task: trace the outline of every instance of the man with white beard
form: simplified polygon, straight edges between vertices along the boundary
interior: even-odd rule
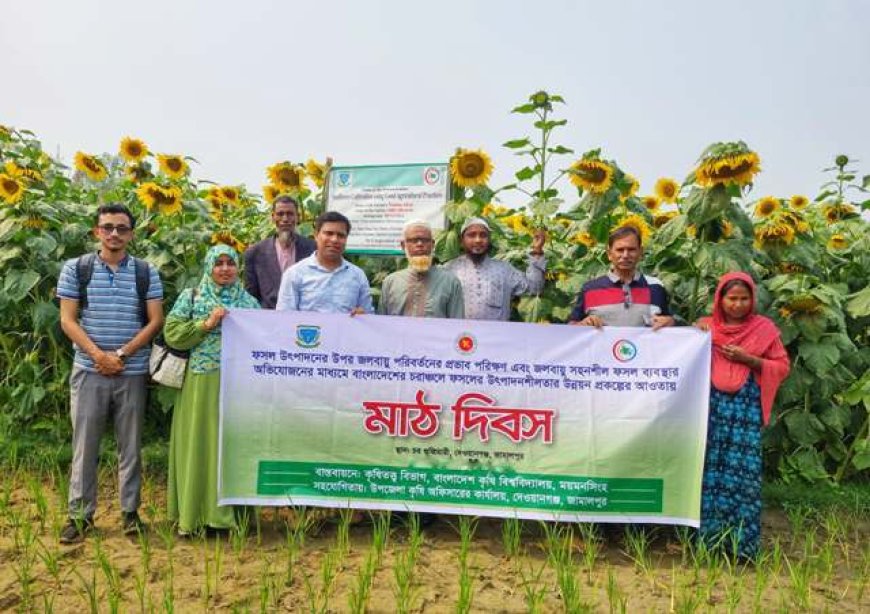
[[[296,233],[298,218],[298,207],[296,202],[290,195],[280,195],[273,201],[271,217],[277,233],[249,247],[244,255],[246,290],[259,301],[263,309],[275,309],[283,272],[296,263],[310,256],[315,250],[315,242]]]
[[[442,267],[433,265],[432,253],[434,246],[431,226],[423,221],[412,221],[405,225],[401,245],[408,259],[408,267],[388,275],[382,284],[381,297],[378,306],[378,314],[417,317],[426,317],[464,319],[464,301],[461,285],[457,277]]]

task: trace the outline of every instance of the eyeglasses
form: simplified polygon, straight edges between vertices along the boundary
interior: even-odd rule
[[[105,235],[112,235],[115,231],[119,235],[125,235],[129,233],[133,229],[129,226],[124,225],[102,224],[98,225],[98,229]]]
[[[415,237],[417,238],[413,238],[405,239],[405,243],[413,245],[424,245],[428,244],[432,242],[432,238]]]

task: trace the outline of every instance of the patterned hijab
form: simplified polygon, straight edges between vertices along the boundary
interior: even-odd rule
[[[216,306],[231,309],[260,309],[259,302],[245,290],[240,278],[225,286],[218,285],[211,276],[216,262],[222,255],[228,255],[238,266],[239,256],[235,250],[223,243],[209,249],[206,255],[203,275],[195,291],[185,290],[179,297],[169,316],[179,317],[189,321],[200,322],[208,317]],[[219,325],[209,332],[203,340],[192,349],[189,361],[189,369],[196,373],[206,373],[218,370],[220,366],[221,326]]]

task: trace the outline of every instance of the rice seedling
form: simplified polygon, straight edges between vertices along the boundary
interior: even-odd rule
[[[374,577],[378,567],[380,558],[380,554],[376,545],[373,542],[364,561],[357,573],[357,578],[355,586],[351,588],[348,598],[349,609],[355,614],[363,614],[366,610]]]
[[[627,610],[628,596],[624,594],[620,588],[615,574],[612,567],[608,566],[607,571],[607,575],[606,592],[608,600],[608,605],[610,614],[625,614]]]
[[[119,572],[112,563],[108,555],[103,548],[101,539],[97,538],[94,541],[94,557],[105,579],[107,588],[106,595],[110,611],[114,614],[118,612],[120,607],[121,594],[121,585]]]
[[[623,551],[629,559],[632,560],[637,571],[641,573],[649,582],[652,588],[656,588],[655,572],[650,553],[650,537],[648,532],[643,529],[630,525],[625,528],[624,535],[626,550]]]
[[[306,508],[300,507],[294,509],[290,519],[285,522],[285,569],[284,580],[285,586],[291,586],[293,582],[294,578],[295,569],[299,554],[304,544],[306,534],[313,521],[313,517],[308,513]]]
[[[82,590],[81,592],[83,596],[91,614],[98,614],[99,610],[99,603],[97,589],[96,570],[91,566],[91,575],[89,580],[84,577],[77,569],[73,571],[79,579]]]
[[[241,559],[245,549],[247,541],[247,537],[250,526],[250,515],[246,509],[238,515],[236,526],[230,532],[230,537],[234,553],[237,561]]]
[[[394,583],[393,589],[396,600],[396,610],[401,614],[406,614],[414,609],[417,593],[414,586],[416,574],[415,569],[420,547],[423,540],[422,531],[420,525],[419,515],[411,512],[407,517],[408,541],[405,549],[396,553],[393,567]]]
[[[521,547],[521,529],[522,525],[520,520],[516,517],[506,518],[502,521],[501,529],[503,549],[506,557],[510,559],[515,559],[519,556]]]
[[[151,545],[150,540],[146,531],[137,531],[137,540],[139,549],[140,563],[143,570],[146,575],[150,573],[152,556]]]
[[[37,553],[46,570],[54,581],[56,588],[61,584],[61,563],[59,553],[57,549],[51,549],[39,540],[39,549]]]
[[[42,483],[34,477],[30,476],[27,481],[27,486],[30,498],[36,510],[36,517],[40,527],[41,533],[45,528],[45,524],[48,514],[48,507],[43,488]]]
[[[797,538],[804,533],[811,514],[811,509],[807,506],[803,504],[785,504],[784,508],[791,530],[791,545],[793,546]]]
[[[139,611],[143,613],[146,612],[146,598],[147,576],[146,570],[142,570],[134,575],[134,589],[139,607]]]
[[[338,566],[337,554],[337,550],[330,550],[325,554],[321,560],[320,571],[320,588],[318,591],[311,576],[303,572],[303,582],[309,610],[312,614],[320,614],[329,611],[329,604]]]
[[[33,573],[34,562],[33,549],[33,545],[35,537],[32,532],[32,529],[29,523],[25,523],[22,532],[24,536],[18,549],[19,552],[14,572],[21,590],[21,605],[23,611],[29,610],[33,603],[32,584],[35,579]]]
[[[811,578],[812,574],[811,565],[807,560],[792,562],[787,555],[784,559],[790,581],[791,591],[794,605],[800,609],[805,611],[810,609],[811,595]]]
[[[534,568],[532,561],[528,559],[526,568],[522,565],[518,565],[518,570],[521,580],[521,585],[523,590],[525,606],[530,614],[536,614],[542,611],[544,599],[546,595],[547,587],[541,579],[547,563],[543,561],[539,567]]]
[[[739,576],[731,578],[731,581],[725,584],[725,602],[728,612],[731,613],[737,612],[740,604],[742,600],[745,589],[743,577]]]
[[[383,553],[389,541],[390,531],[391,511],[376,513],[373,517],[372,548],[377,552],[377,568],[381,564]]]
[[[276,581],[272,573],[272,562],[270,558],[266,557],[263,561],[260,575],[259,590],[259,596],[260,612],[266,612],[273,611],[277,608],[280,595]]]
[[[587,585],[592,586],[595,565],[602,548],[602,541],[597,529],[592,523],[580,523],[578,526],[580,534],[584,564],[587,576]]]
[[[463,614],[467,614],[470,610],[472,605],[474,592],[473,583],[474,579],[470,571],[469,562],[468,558],[470,551],[472,540],[477,527],[478,519],[467,516],[459,516],[460,549],[458,554],[459,566],[459,590],[456,611]]]
[[[350,550],[350,543],[349,534],[351,523],[355,513],[355,509],[349,508],[339,508],[339,520],[336,532],[336,546],[342,557],[346,557]]]
[[[870,579],[870,544],[865,539],[861,551],[861,559],[857,574],[856,582],[857,586],[857,602],[862,602],[865,590]]]

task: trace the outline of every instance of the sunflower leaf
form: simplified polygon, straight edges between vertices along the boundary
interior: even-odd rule
[[[524,181],[530,179],[534,177],[540,173],[540,168],[535,168],[525,167],[519,171],[515,172],[515,177],[520,181]]]
[[[563,154],[574,153],[574,150],[560,145],[558,146],[546,149],[548,152],[556,154]]]
[[[517,139],[508,141],[502,144],[503,147],[514,149],[518,149],[530,145],[530,141],[527,137],[522,139]]]
[[[514,113],[518,113],[527,114],[535,112],[536,106],[532,103],[528,103],[516,107],[510,112]]]
[[[870,315],[870,286],[868,286],[863,289],[849,296],[846,308],[850,315],[856,318],[864,317]]]

